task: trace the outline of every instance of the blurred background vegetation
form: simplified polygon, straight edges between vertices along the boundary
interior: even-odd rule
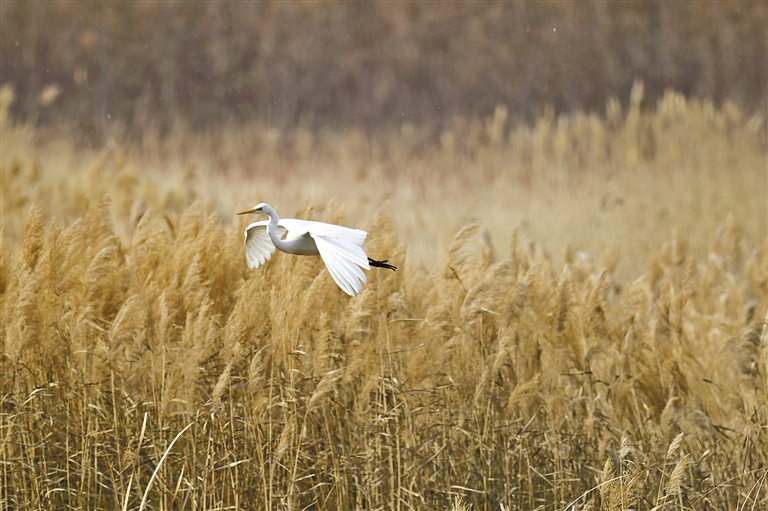
[[[132,138],[151,125],[165,134],[181,122],[193,130],[207,130],[224,122],[256,121],[282,130],[359,127],[369,132],[413,122],[436,137],[458,116],[490,116],[497,104],[506,104],[515,120],[533,122],[550,104],[558,114],[577,110],[602,112],[611,95],[627,101],[634,80],[644,82],[646,104],[652,107],[669,87],[689,98],[711,99],[718,106],[729,99],[747,114],[766,108],[768,4],[761,2],[507,2],[503,3],[407,2],[243,2],[72,2],[28,1],[2,3],[2,81],[17,93],[10,113],[19,121],[47,125],[65,120],[98,142],[117,126]]]

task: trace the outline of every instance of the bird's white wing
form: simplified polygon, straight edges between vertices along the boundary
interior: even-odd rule
[[[275,247],[268,235],[267,228],[269,221],[258,221],[251,224],[245,229],[245,251],[247,263],[250,269],[257,268],[271,257],[275,250]],[[285,228],[278,225],[277,232],[281,238],[285,232]]]
[[[363,245],[367,235],[365,231],[317,222],[307,223],[308,231],[314,240],[318,250],[331,276],[341,289],[351,296],[353,296],[362,291],[362,284],[368,281],[361,268],[370,269],[367,256],[364,250]]]

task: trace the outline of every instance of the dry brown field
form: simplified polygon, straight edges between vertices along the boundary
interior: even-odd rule
[[[730,102],[718,107],[669,92],[653,108],[641,110],[642,86],[636,83],[628,108],[609,100],[603,115],[545,113],[532,124],[518,123],[503,105],[489,118],[457,118],[436,139],[413,123],[379,134],[233,126],[201,135],[178,124],[167,137],[145,132],[141,143],[125,142],[117,133],[103,146],[91,147],[65,129],[15,124],[7,114],[13,92],[1,91],[2,242],[0,279],[0,509],[194,509],[755,510],[768,508],[768,332],[768,208],[765,117],[744,115]],[[363,293],[351,299],[335,285],[319,259],[276,254],[264,267],[249,271],[244,261],[240,210],[264,200],[286,215],[330,221],[367,229],[369,255],[398,264],[398,272],[371,271]]]

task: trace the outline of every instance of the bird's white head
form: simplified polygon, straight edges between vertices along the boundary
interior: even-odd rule
[[[274,212],[274,209],[266,203],[260,203],[254,207],[237,213],[237,215],[250,214],[269,214],[270,210]]]

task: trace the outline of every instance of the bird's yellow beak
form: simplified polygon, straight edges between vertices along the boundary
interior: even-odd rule
[[[251,209],[244,210],[237,213],[235,214],[240,215],[253,213],[257,209],[255,208],[249,208]]]

